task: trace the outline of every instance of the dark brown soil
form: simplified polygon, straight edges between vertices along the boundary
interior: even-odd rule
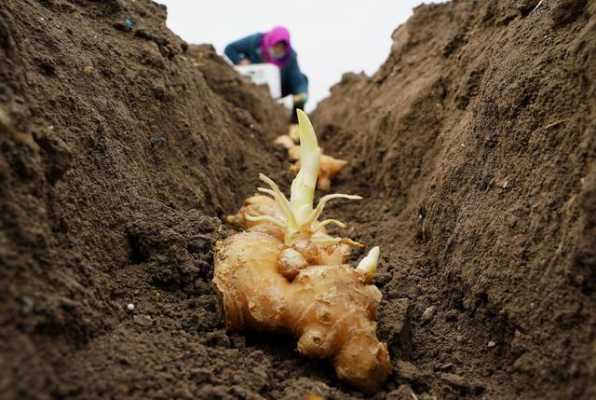
[[[410,383],[418,393],[430,392],[441,398],[596,398],[596,312],[594,292],[596,281],[596,85],[596,2],[546,1],[536,10],[529,12],[538,2],[507,1],[489,2],[456,1],[448,4],[418,7],[409,22],[396,30],[391,57],[372,78],[348,73],[332,91],[332,95],[317,108],[315,120],[328,148],[351,161],[351,168],[344,173],[338,191],[358,191],[371,199],[369,205],[350,205],[341,214],[357,216],[354,231],[364,233],[360,240],[382,245],[388,282],[383,287],[387,310],[404,297],[410,300],[411,347],[404,353],[419,372],[417,376],[398,371],[396,381]]]
[[[244,82],[207,46],[188,46],[165,28],[166,9],[147,0],[1,0],[0,11],[0,399],[302,399],[311,392],[338,399],[367,397],[339,383],[328,363],[300,358],[290,338],[225,332],[211,283],[213,242],[228,232],[220,217],[236,209],[255,188],[258,171],[288,182],[283,152],[270,146],[273,137],[285,131],[287,120],[261,89]],[[411,399],[410,389],[420,398],[545,398],[586,399],[596,397],[596,316],[594,294],[596,275],[596,9],[595,1],[543,1],[530,1],[458,2],[417,8],[414,17],[396,31],[392,55],[373,78],[347,74],[313,116],[327,152],[351,160],[351,167],[340,175],[334,190],[365,195],[366,202],[329,207],[329,214],[351,221],[350,237],[382,246],[383,262],[376,280],[384,295],[379,320],[379,335],[390,344],[396,372],[376,398]]]

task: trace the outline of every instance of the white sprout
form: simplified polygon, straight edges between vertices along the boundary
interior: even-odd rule
[[[355,200],[363,199],[359,196],[343,194],[334,194],[323,196],[315,208],[313,208],[314,196],[319,169],[321,150],[318,145],[317,138],[311,123],[306,114],[302,110],[297,110],[299,123],[300,145],[300,170],[292,182],[290,201],[286,197],[275,182],[264,174],[259,174],[260,179],[270,188],[258,188],[258,191],[270,195],[278,205],[285,217],[284,222],[280,219],[268,216],[246,216],[249,221],[268,221],[285,230],[285,241],[289,246],[300,232],[308,232],[312,233],[327,225],[334,224],[342,228],[346,227],[345,223],[336,219],[328,219],[318,223],[318,220],[328,202],[333,199],[340,198]],[[328,237],[316,239],[317,243],[333,244],[338,243],[345,243],[345,239]],[[357,242],[348,241],[353,245]]]
[[[370,279],[376,272],[380,255],[380,249],[377,245],[369,251],[368,255],[363,258],[355,269]]]

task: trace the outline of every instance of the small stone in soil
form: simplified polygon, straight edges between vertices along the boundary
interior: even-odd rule
[[[422,320],[426,322],[429,322],[434,316],[436,309],[436,307],[434,306],[430,306],[423,312],[422,316]]]
[[[488,348],[492,348],[496,346],[496,343],[493,341],[489,341],[487,345]]]
[[[131,312],[135,310],[135,305],[133,303],[129,303],[128,305],[127,303],[127,310]]]
[[[29,297],[28,296],[24,296],[21,298],[22,306],[22,312],[26,314],[28,314],[34,310],[34,304],[33,300]]]
[[[89,76],[93,75],[94,71],[94,68],[92,66],[88,65],[83,68],[83,70],[84,74]]]

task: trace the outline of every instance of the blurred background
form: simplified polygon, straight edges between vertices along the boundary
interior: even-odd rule
[[[339,80],[344,71],[374,73],[387,57],[391,46],[391,33],[411,15],[413,7],[422,4],[421,0],[333,1],[308,0],[296,1],[267,0],[247,2],[224,0],[205,2],[174,0],[157,0],[168,7],[168,27],[189,43],[212,43],[221,55],[227,43],[253,33],[266,31],[277,25],[284,25],[291,31],[292,44],[297,53],[300,67],[309,78],[310,86],[310,98],[306,110],[312,110],[320,100],[327,96],[331,86]]]

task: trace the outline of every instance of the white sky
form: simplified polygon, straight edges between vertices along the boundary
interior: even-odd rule
[[[412,8],[423,2],[419,0],[301,0],[297,1],[277,0],[234,1],[230,0],[205,1],[187,0],[156,0],[168,6],[168,27],[189,43],[212,43],[221,55],[226,43],[253,33],[266,31],[276,25],[284,25],[290,30],[293,48],[298,52],[298,61],[303,72],[309,77],[310,89],[310,98],[307,108],[311,111],[321,99],[328,95],[329,88],[340,79],[342,74],[348,71],[374,73],[388,56],[391,44],[390,34],[410,16]]]

